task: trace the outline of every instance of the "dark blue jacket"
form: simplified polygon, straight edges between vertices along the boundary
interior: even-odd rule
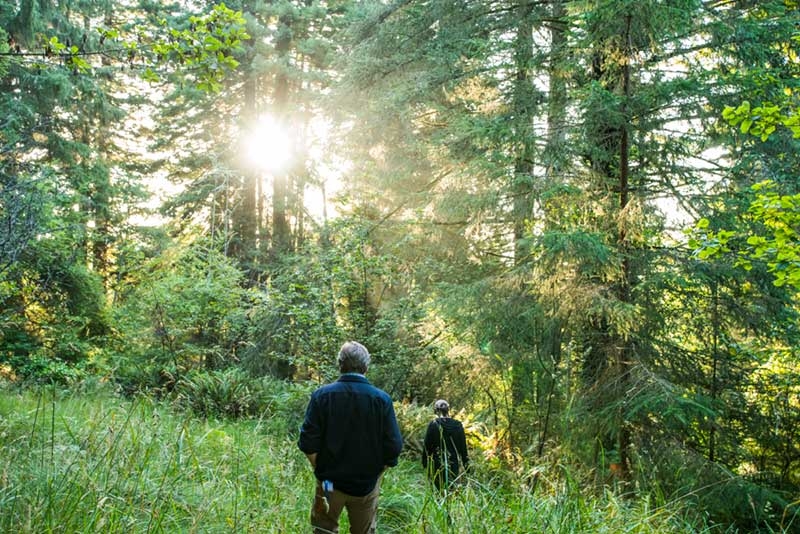
[[[384,466],[395,466],[403,444],[391,399],[387,393],[373,386],[362,374],[344,374],[335,382],[319,388],[311,396],[301,428],[298,446],[306,454],[317,453],[315,475],[318,480],[329,480],[333,482],[334,488],[354,496],[365,496],[373,490]]]
[[[424,441],[424,451],[422,457],[422,464],[434,478],[437,487],[441,487],[445,482],[449,483],[456,479],[459,473],[459,456],[465,470],[468,469],[469,464],[464,427],[461,422],[449,417],[439,417],[430,423],[427,429]]]

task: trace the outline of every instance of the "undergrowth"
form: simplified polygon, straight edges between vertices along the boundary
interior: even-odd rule
[[[304,455],[295,447],[296,434],[274,410],[240,421],[203,419],[144,397],[127,400],[104,394],[75,395],[50,388],[33,391],[0,391],[0,532],[41,532],[205,532],[309,532],[308,519],[313,476]],[[409,455],[385,476],[381,494],[378,531],[384,533],[568,533],[645,533],[712,532],[688,523],[679,506],[663,506],[645,499],[623,499],[610,492],[596,496],[584,492],[565,475],[534,494],[512,484],[505,473],[495,473],[479,458],[474,458],[475,469],[457,489],[444,496],[431,491],[416,458]],[[345,517],[341,529],[347,533]]]

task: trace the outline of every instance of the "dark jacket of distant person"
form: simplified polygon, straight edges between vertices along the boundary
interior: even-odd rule
[[[441,398],[434,403],[434,412],[438,417],[428,425],[424,441],[424,449],[422,457],[422,463],[436,487],[440,489],[456,480],[460,472],[459,465],[459,457],[465,471],[469,465],[465,433],[462,423],[454,418],[449,417],[449,404]]]

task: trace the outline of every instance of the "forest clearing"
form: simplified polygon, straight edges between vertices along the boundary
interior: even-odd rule
[[[309,532],[312,507],[341,495],[318,476],[332,447],[317,449],[317,388],[349,378],[374,394],[402,452],[377,465],[355,497],[377,496],[378,532],[661,532],[755,533],[800,532],[800,118],[800,2],[796,0],[328,0],[201,1],[17,0],[0,3],[0,528],[12,532]],[[471,466],[454,483],[430,477],[427,431],[445,398]],[[354,340],[364,351],[363,369],[342,366],[343,344]]]

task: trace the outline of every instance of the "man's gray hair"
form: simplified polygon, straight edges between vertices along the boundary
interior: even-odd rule
[[[364,374],[366,372],[371,360],[368,350],[360,343],[353,341],[349,341],[343,344],[339,352],[337,360],[339,365],[340,372],[345,373],[352,372]]]

